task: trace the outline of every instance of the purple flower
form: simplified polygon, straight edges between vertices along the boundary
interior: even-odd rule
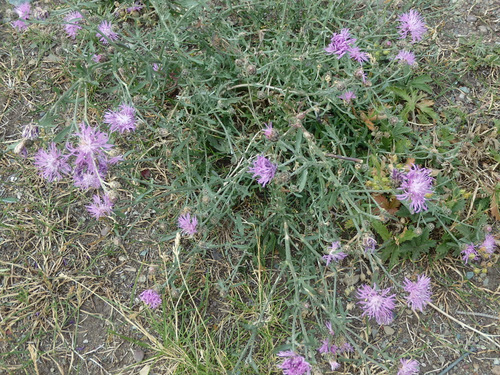
[[[326,260],[326,266],[328,266],[332,261],[337,262],[343,260],[346,256],[347,258],[347,254],[346,254],[340,250],[340,243],[341,242],[337,241],[332,243],[331,247],[328,248],[329,252],[329,254],[323,256],[323,259]]]
[[[397,374],[398,375],[414,375],[418,374],[419,370],[419,365],[418,361],[409,359],[401,359],[400,362],[399,370]]]
[[[135,11],[140,11],[144,6],[139,2],[135,2],[133,6],[127,8],[127,12],[130,13],[134,12]]]
[[[320,354],[324,354],[329,352],[330,350],[330,344],[329,339],[326,339],[322,340],[322,345],[317,349]]]
[[[118,39],[118,34],[113,31],[111,22],[107,21],[103,21],[99,26],[98,28],[99,32],[95,34],[103,44],[109,44],[109,40],[114,41]]]
[[[159,71],[160,67],[159,64],[155,63],[154,64],[153,62],[152,67],[155,72]]]
[[[434,178],[430,177],[431,169],[421,168],[415,165],[412,165],[411,170],[404,176],[400,188],[404,191],[400,194],[396,195],[397,200],[406,200],[410,202],[411,209],[416,213],[427,210],[426,199],[427,201],[426,194],[433,194],[432,185]]]
[[[49,181],[57,181],[61,179],[63,174],[68,174],[72,171],[67,161],[67,156],[63,155],[56,147],[56,143],[51,143],[49,146],[48,152],[42,149],[39,150],[35,156],[35,160],[34,165],[39,169],[40,175]]]
[[[102,61],[103,55],[101,54],[95,54],[92,56],[92,60],[97,63],[100,63]]]
[[[27,29],[28,25],[25,21],[21,20],[18,20],[11,22],[11,25],[16,29],[19,31],[23,31]]]
[[[191,217],[190,213],[185,213],[187,214],[181,215],[178,219],[178,226],[181,230],[181,234],[182,233],[186,235],[193,235],[197,232],[197,228],[198,221],[196,217],[195,216]]]
[[[110,125],[110,131],[118,131],[121,133],[132,131],[136,129],[135,109],[127,104],[122,104],[119,111],[107,111],[104,116],[104,122]]]
[[[29,18],[31,9],[31,6],[29,2],[27,2],[21,4],[15,8],[15,12],[18,14],[19,18],[19,19],[26,20]]]
[[[462,260],[463,260],[465,264],[468,264],[469,260],[471,260],[476,261],[474,260],[479,260],[479,255],[474,245],[475,244],[470,243],[465,249],[461,251],[461,254],[463,254]]]
[[[311,369],[311,365],[305,360],[305,358],[299,355],[292,351],[283,351],[276,354],[280,357],[287,358],[283,362],[277,366],[283,370],[283,375],[297,375],[310,374]]]
[[[378,324],[385,325],[390,324],[393,320],[393,310],[395,306],[395,294],[387,296],[391,288],[383,289],[385,290],[376,289],[376,285],[372,288],[365,284],[359,288],[357,298],[359,299],[359,303],[364,310],[362,316],[368,315],[370,318],[374,318]]]
[[[366,253],[370,253],[373,254],[375,250],[377,245],[377,241],[370,235],[365,235],[363,238],[362,243],[364,250]]]
[[[86,206],[87,209],[90,215],[98,219],[103,216],[109,216],[112,211],[113,203],[107,195],[104,195],[102,199],[97,195],[93,195],[93,203]]]
[[[253,163],[253,167],[249,168],[247,172],[252,173],[254,178],[258,178],[257,182],[263,187],[270,182],[273,178],[275,174],[277,169],[277,165],[268,160],[266,157],[258,155]]]
[[[334,371],[338,369],[341,365],[337,361],[331,360],[330,359],[329,363],[331,367],[331,370]]]
[[[81,13],[77,11],[74,11],[70,13],[64,18],[65,23],[66,22],[65,26],[65,30],[69,38],[75,39],[78,32],[81,28],[81,26],[79,26],[79,22],[83,19],[83,17]]]
[[[406,278],[404,284],[404,290],[409,294],[406,298],[408,305],[413,311],[418,310],[422,311],[429,302],[431,302],[431,282],[430,278],[423,275],[419,275],[416,282],[413,282]]]
[[[341,352],[354,352],[354,348],[350,343],[346,342],[341,346]]]
[[[353,101],[352,100],[356,98],[356,96],[353,91],[347,91],[337,97],[341,99],[347,104],[349,104]]]
[[[349,48],[356,42],[356,39],[352,38],[351,37],[349,29],[345,28],[338,33],[334,33],[331,39],[331,43],[325,48],[325,52],[330,55],[333,54],[337,55],[337,58],[340,59],[344,54],[348,52]]]
[[[416,59],[414,53],[410,51],[402,50],[400,51],[399,52],[397,56],[396,54],[395,60],[400,60],[398,61],[403,62],[411,66],[414,66],[416,63]]]
[[[143,303],[144,302],[150,309],[155,309],[161,305],[162,301],[160,294],[156,291],[152,289],[147,289],[142,292],[139,297]]]
[[[414,43],[421,40],[423,36],[426,32],[426,26],[421,16],[418,11],[411,9],[410,11],[399,16],[398,22],[400,22],[399,31],[402,39],[406,38],[409,33],[412,38],[412,43]]]
[[[355,72],[355,76],[358,78],[362,78],[361,79],[364,84],[367,82],[367,75],[362,68],[360,68]]]
[[[325,325],[330,335],[335,335],[335,333],[332,327],[332,323],[328,321],[328,322],[325,323]]]
[[[265,127],[262,131],[264,134],[267,140],[273,141],[277,141],[279,137],[279,135],[277,131],[273,128],[272,123],[272,122],[267,123],[269,124],[265,124]]]
[[[363,64],[363,62],[367,62],[369,60],[368,55],[367,53],[363,52],[356,46],[352,46],[348,48],[349,57],[352,59],[360,63],[361,64]]]
[[[494,251],[496,246],[495,238],[491,234],[487,234],[489,235],[486,235],[485,239],[480,246],[480,249],[484,249],[484,252],[489,255],[493,254]]]
[[[104,132],[100,132],[98,129],[86,124],[83,121],[80,125],[80,132],[73,134],[79,138],[79,143],[77,147],[67,146],[67,147],[72,153],[76,155],[76,164],[85,163],[90,158],[94,158],[100,155],[105,151],[111,149],[114,145],[107,143],[109,138],[108,134]]]

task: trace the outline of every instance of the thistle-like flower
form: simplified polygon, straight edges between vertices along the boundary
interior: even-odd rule
[[[356,96],[353,91],[347,91],[337,97],[343,100],[345,104],[349,104],[353,101],[352,100],[356,98]]]
[[[49,181],[48,182],[61,180],[63,176],[68,174],[71,172],[71,168],[68,163],[68,157],[60,152],[57,148],[55,143],[51,143],[47,151],[40,149],[35,156],[35,165],[39,170],[40,175]]]
[[[122,104],[119,111],[107,111],[104,116],[104,122],[110,125],[110,131],[118,131],[122,134],[126,132],[134,131],[136,128],[135,109],[128,105]]]
[[[118,39],[118,34],[114,32],[112,28],[114,26],[108,21],[104,21],[99,25],[98,30],[100,31],[96,33],[96,35],[103,44],[109,44],[109,41],[114,41]]]
[[[480,259],[479,255],[473,243],[470,243],[465,249],[461,251],[462,257],[463,262],[467,265],[470,260],[475,261]]]
[[[265,128],[261,130],[264,134],[267,140],[273,141],[277,141],[279,138],[279,134],[277,130],[273,128],[272,123],[272,122],[267,123],[269,124],[265,124]]]
[[[401,194],[396,195],[396,199],[401,200],[409,201],[411,209],[416,213],[427,210],[428,208],[426,204],[427,196],[433,193],[432,186],[434,179],[430,175],[432,170],[424,168],[421,168],[413,164],[410,171],[403,176],[403,181],[400,187],[403,191]]]
[[[404,290],[409,294],[406,298],[408,305],[413,311],[418,310],[422,311],[429,302],[431,302],[431,282],[430,278],[423,275],[419,275],[416,282],[413,282],[406,278],[404,284]]]
[[[102,199],[99,195],[93,195],[93,203],[86,206],[87,209],[90,214],[97,219],[103,216],[109,216],[112,211],[113,203],[107,195],[104,195]]]
[[[359,47],[355,46],[351,46],[348,50],[349,57],[354,60],[361,64],[363,64],[363,62],[368,62],[369,58],[367,53],[361,51]]]
[[[412,43],[414,43],[421,40],[427,29],[422,17],[418,11],[411,9],[410,11],[399,16],[398,21],[400,22],[399,31],[402,39],[406,38],[409,33],[412,38]]]
[[[181,234],[182,233],[186,235],[193,235],[198,232],[197,231],[197,227],[198,221],[196,217],[195,216],[191,216],[190,213],[185,213],[187,214],[181,215],[178,219],[178,226],[181,230]]]
[[[79,22],[83,19],[83,17],[81,13],[77,11],[74,11],[70,13],[64,18],[65,24],[65,30],[69,38],[75,39],[78,32],[81,28],[81,26],[79,26]]]
[[[142,292],[139,296],[139,297],[143,303],[144,302],[149,308],[154,309],[155,309],[161,305],[162,301],[160,294],[156,291],[152,289],[147,289]]]
[[[299,375],[310,374],[311,369],[311,365],[305,360],[305,358],[299,355],[292,351],[282,351],[277,354],[279,357],[286,358],[282,363],[276,366],[283,370],[283,375]]]
[[[419,370],[419,365],[418,361],[409,359],[401,359],[400,362],[399,370],[397,374],[398,375],[414,375],[418,374]]]
[[[480,250],[485,253],[485,255],[489,256],[494,253],[496,245],[495,239],[493,235],[489,234],[485,236],[485,239],[480,246]]]
[[[14,10],[18,15],[19,19],[25,20],[29,19],[31,10],[31,6],[29,2],[25,2],[27,3],[23,3],[16,7]]]
[[[416,63],[416,58],[414,53],[410,51],[402,50],[398,53],[394,59],[406,64],[410,66],[414,66]]]
[[[358,289],[357,299],[359,299],[359,303],[362,307],[364,311],[362,316],[366,315],[371,318],[374,318],[378,324],[385,325],[390,324],[393,320],[393,310],[395,306],[395,294],[387,296],[391,288],[381,290],[376,288],[376,284],[373,288],[365,284]]]
[[[336,54],[339,60],[343,55],[347,53],[349,49],[357,40],[351,37],[349,29],[345,28],[338,33],[334,33],[331,39],[331,43],[324,49],[327,54]]]
[[[277,165],[268,160],[266,157],[259,155],[254,161],[252,167],[248,169],[248,173],[253,173],[253,178],[258,178],[257,182],[263,186],[263,187],[270,182],[273,178],[275,174],[277,169]]]
[[[323,258],[326,262],[327,267],[332,261],[337,262],[343,260],[346,256],[347,258],[347,254],[341,251],[340,241],[337,241],[332,243],[331,247],[328,248],[329,252],[329,253],[323,256]]]

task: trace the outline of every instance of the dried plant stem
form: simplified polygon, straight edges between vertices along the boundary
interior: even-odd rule
[[[500,343],[499,343],[495,341],[488,335],[462,322],[448,314],[432,303],[429,303],[429,307],[430,306],[440,313],[444,315],[448,318],[452,320],[460,325],[464,328],[467,328],[480,335],[484,338],[492,343],[497,347],[500,348]]]
[[[493,319],[500,320],[500,315],[498,316],[496,316],[488,314],[476,312],[472,312],[456,311],[459,314],[465,315],[476,316],[484,317]]]

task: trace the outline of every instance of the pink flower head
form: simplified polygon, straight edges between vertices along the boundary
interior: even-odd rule
[[[332,323],[328,321],[325,324],[326,327],[330,335],[334,336],[335,334],[335,333],[332,327]]]
[[[325,48],[325,52],[330,55],[333,54],[337,55],[337,58],[340,59],[344,54],[348,52],[349,48],[356,42],[356,39],[352,38],[351,37],[349,29],[345,28],[338,33],[334,33],[331,39],[331,43]]]
[[[374,318],[378,324],[385,325],[390,324],[393,320],[393,310],[395,306],[395,294],[387,296],[391,288],[381,290],[376,288],[376,284],[373,288],[365,284],[359,288],[357,298],[359,299],[359,303],[362,307],[364,311],[362,316],[366,315],[371,318]]]
[[[93,195],[93,203],[86,206],[87,209],[90,215],[98,219],[103,216],[109,216],[112,211],[113,203],[107,195],[104,195],[102,199],[99,195]]]
[[[426,32],[426,26],[421,16],[418,11],[411,9],[410,11],[399,16],[398,22],[400,22],[399,31],[402,39],[406,38],[409,33],[412,38],[412,43],[414,43],[421,40]]]
[[[408,305],[413,311],[418,310],[422,311],[429,302],[431,302],[431,282],[430,278],[423,275],[419,275],[416,282],[413,282],[406,278],[404,284],[404,290],[409,294],[406,298]]]
[[[370,235],[365,235],[363,238],[362,243],[364,250],[366,253],[370,253],[373,254],[376,248],[377,244],[377,242],[375,238],[374,238]]]
[[[28,24],[24,21],[19,19],[18,20],[11,22],[11,24],[13,27],[19,31],[23,31],[27,29],[28,28]]]
[[[489,234],[485,236],[485,239],[480,246],[480,249],[484,249],[484,252],[487,254],[492,255],[495,250],[496,245],[494,236],[490,234]]]
[[[92,56],[92,60],[97,63],[100,63],[102,61],[103,55],[101,54],[95,54]]]
[[[347,104],[349,104],[353,101],[352,100],[356,98],[356,96],[353,91],[347,91],[337,97],[341,99]]]
[[[311,365],[305,360],[305,358],[299,355],[292,351],[283,351],[276,354],[280,357],[286,358],[282,363],[277,366],[283,370],[283,375],[299,375],[310,374],[311,369]]]
[[[354,348],[350,343],[346,342],[343,345],[342,343],[341,349],[340,347],[341,352],[345,352],[349,353],[350,352],[354,352]]]
[[[187,214],[181,215],[178,219],[178,226],[181,230],[181,234],[182,233],[186,235],[194,235],[197,231],[197,227],[198,221],[196,217],[195,216],[191,216],[190,213],[185,213]]]
[[[341,365],[337,361],[331,360],[330,359],[329,363],[331,367],[331,371],[335,371],[340,368]]]
[[[155,63],[153,63],[152,66],[153,70],[156,72],[160,70],[160,68],[159,64]]]
[[[37,139],[39,135],[39,127],[33,124],[27,124],[29,125],[25,125],[22,131],[22,136],[24,139],[33,140]]]
[[[462,256],[463,255],[462,259],[466,265],[469,261],[472,260],[474,261],[479,260],[479,255],[474,245],[475,244],[470,243],[465,249],[461,251]]]
[[[100,31],[96,33],[96,35],[103,44],[109,44],[109,40],[114,41],[118,39],[119,38],[117,33],[115,33],[112,29],[113,25],[108,21],[104,21],[99,25],[98,30]]]
[[[419,365],[418,361],[409,359],[401,359],[400,362],[399,370],[397,374],[398,375],[414,375],[418,374],[419,370]]]
[[[411,168],[407,174],[403,176],[403,181],[400,187],[403,191],[401,194],[396,195],[396,199],[409,201],[411,209],[416,213],[427,210],[426,199],[427,201],[426,194],[433,194],[432,186],[434,179],[430,175],[432,170],[424,168],[421,168],[413,164]]]
[[[139,297],[143,303],[144,302],[150,309],[155,309],[161,305],[162,301],[160,294],[156,291],[152,289],[147,289],[142,292]]]
[[[79,22],[83,19],[83,17],[81,13],[77,11],[74,11],[70,13],[64,18],[65,23],[66,22],[65,26],[65,30],[69,38],[75,39],[78,32],[81,28],[81,26],[79,26]]]
[[[361,64],[363,64],[363,62],[367,62],[369,60],[368,55],[367,53],[361,51],[359,47],[355,46],[352,46],[348,48],[349,57],[354,60]]]
[[[253,163],[252,167],[248,169],[248,173],[253,173],[253,177],[259,179],[256,181],[264,187],[273,179],[277,169],[277,165],[273,163],[263,156],[257,156]]]
[[[141,3],[136,1],[133,6],[127,8],[127,12],[130,13],[134,12],[135,11],[139,11],[144,7]]]
[[[125,132],[133,131],[136,127],[135,110],[134,108],[126,104],[122,104],[119,111],[106,111],[104,118],[104,122],[110,125],[110,131],[118,131],[122,134]]]
[[[267,140],[273,141],[277,141],[279,139],[279,135],[277,131],[273,128],[272,123],[272,122],[267,123],[269,124],[265,124],[265,128],[261,130],[264,134]]]
[[[68,157],[62,154],[56,147],[56,143],[51,143],[47,151],[40,149],[35,156],[35,160],[34,164],[39,170],[40,175],[44,178],[50,181],[48,182],[61,180],[63,178],[63,174],[68,174],[72,171],[67,161]]]
[[[410,66],[414,66],[416,63],[416,59],[414,53],[410,51],[402,50],[398,53],[394,59],[407,64]]]
[[[31,6],[29,2],[27,2],[21,4],[15,8],[15,12],[18,14],[19,18],[19,19],[26,20],[30,17]]]
[[[80,125],[80,132],[73,134],[79,138],[79,143],[76,148],[72,148],[72,146],[67,146],[70,151],[76,156],[76,165],[88,161],[89,158],[94,158],[104,153],[104,151],[111,149],[114,145],[107,143],[109,138],[108,134],[104,132],[100,132],[98,129],[86,124],[83,121]]]
[[[340,243],[341,242],[337,241],[332,243],[331,247],[328,248],[329,252],[329,254],[323,256],[323,258],[326,262],[327,267],[332,261],[337,262],[343,260],[346,256],[347,258],[347,254],[341,251]]]

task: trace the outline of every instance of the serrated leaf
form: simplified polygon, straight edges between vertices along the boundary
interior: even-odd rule
[[[405,91],[399,88],[395,87],[391,87],[391,91],[392,91],[398,96],[399,96],[408,102],[410,102],[412,101],[412,97]]]
[[[378,221],[374,220],[373,222],[372,220],[372,226],[375,230],[382,238],[385,241],[391,239],[391,235],[389,231],[384,224],[380,221]]]
[[[411,240],[416,237],[419,236],[411,229],[409,229],[405,228],[405,230],[398,236],[398,240],[400,244],[401,243]]]

